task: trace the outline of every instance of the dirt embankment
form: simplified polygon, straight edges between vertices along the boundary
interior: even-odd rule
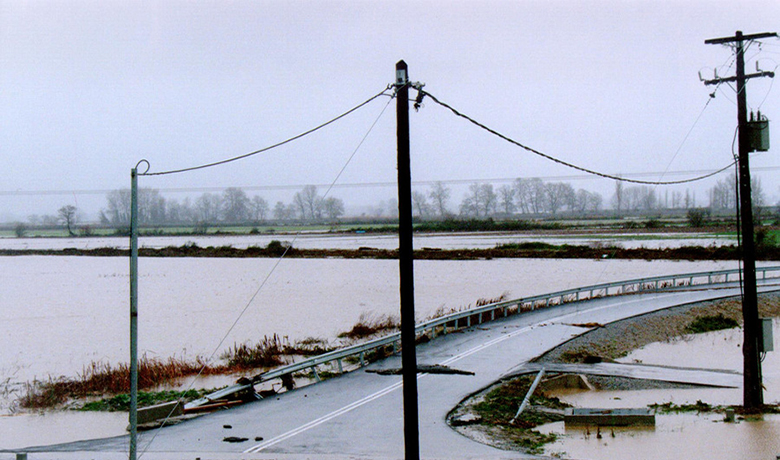
[[[668,342],[690,334],[688,327],[694,320],[708,316],[721,315],[742,323],[741,301],[737,298],[731,298],[704,302],[672,308],[623,320],[600,327],[561,345],[536,359],[540,362],[580,362],[587,357],[596,357],[606,360],[613,360],[623,357],[637,349],[654,342]],[[759,314],[763,317],[780,317],[780,294],[776,293],[759,294]]]
[[[487,249],[462,249],[448,250],[433,248],[425,248],[414,251],[414,258],[420,260],[465,260],[511,258],[611,259],[676,260],[737,260],[740,255],[738,249],[732,246],[718,247],[706,247],[696,246],[660,249],[607,247],[601,248],[586,246],[562,245],[563,246],[543,245],[537,246],[511,245],[507,247],[499,247]],[[275,248],[251,247],[247,248],[221,247],[202,247],[190,245],[176,247],[154,248],[139,248],[139,257],[211,257],[226,258],[279,257],[283,254],[289,258],[333,258],[356,259],[398,259],[398,250],[367,248],[353,249],[321,249]],[[129,257],[129,250],[112,248],[81,249],[68,248],[64,249],[0,249],[0,256],[31,255],[64,256],[120,257]],[[780,260],[780,247],[768,247],[757,250],[757,260]]]

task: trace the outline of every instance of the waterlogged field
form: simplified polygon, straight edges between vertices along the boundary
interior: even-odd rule
[[[139,283],[140,351],[152,358],[207,356],[237,344],[275,334],[297,340],[308,337],[331,338],[348,329],[364,312],[373,315],[397,315],[399,302],[397,261],[387,260],[302,259],[290,260],[258,259],[141,258]],[[129,298],[128,259],[122,258],[18,256],[0,258],[0,380],[24,381],[63,375],[72,377],[92,361],[127,362],[129,329],[128,310]],[[736,262],[689,262],[657,261],[505,259],[466,261],[417,261],[415,267],[415,294],[418,321],[441,309],[465,307],[481,298],[495,298],[506,292],[510,297],[521,297],[590,284],[664,274],[735,268]]]

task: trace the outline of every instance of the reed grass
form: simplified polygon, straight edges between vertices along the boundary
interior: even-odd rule
[[[50,408],[62,404],[70,398],[81,398],[98,394],[115,394],[128,393],[130,389],[130,366],[126,362],[114,366],[104,362],[92,362],[79,374],[74,378],[51,378],[44,381],[36,380],[25,385],[24,393],[19,400],[20,407],[32,409]],[[226,373],[230,371],[226,366],[208,366],[200,356],[193,361],[172,357],[165,360],[143,356],[138,363],[138,389],[150,389],[162,384],[174,382],[180,379],[200,373],[210,375]]]
[[[372,336],[381,332],[396,331],[400,329],[400,320],[397,316],[386,315],[374,316],[367,313],[362,313],[359,318],[358,322],[348,331],[340,333],[337,337],[353,340],[360,339]]]

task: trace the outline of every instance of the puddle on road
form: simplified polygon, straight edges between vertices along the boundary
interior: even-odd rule
[[[705,458],[709,460],[756,459],[771,459],[780,453],[780,415],[766,415],[759,421],[738,420],[734,423],[725,423],[723,413],[703,414],[686,413],[682,414],[656,414],[656,427],[628,428],[604,428],[599,439],[595,427],[565,427],[563,421],[539,427],[539,432],[560,434],[559,440],[547,447],[544,453],[568,458],[596,460],[604,459],[637,458],[645,460],[657,460],[673,458]],[[667,343],[654,343],[632,353],[620,361],[627,363],[640,362],[647,364],[741,370],[742,364],[741,346],[742,329],[732,329],[693,336]],[[655,403],[694,404],[699,400],[712,405],[741,405],[743,389],[705,388],[687,389],[662,389],[623,391],[560,390],[550,394],[578,407],[603,408],[636,408]],[[768,353],[763,363],[764,383],[767,388],[763,399],[768,403],[777,403],[780,397],[780,352]],[[775,336],[779,324],[775,321]]]

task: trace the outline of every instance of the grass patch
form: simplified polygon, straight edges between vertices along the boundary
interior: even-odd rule
[[[545,445],[558,439],[555,434],[543,434],[532,429],[540,425],[562,420],[562,414],[552,412],[535,410],[535,406],[550,409],[563,409],[570,406],[556,398],[549,398],[536,391],[531,397],[530,404],[514,424],[510,423],[531,386],[534,376],[522,376],[497,386],[488,392],[477,402],[469,408],[482,419],[480,423],[497,429],[509,442],[531,454],[541,454]]]
[[[188,402],[200,398],[205,395],[214,391],[213,389],[207,390],[199,390],[192,389],[185,391],[138,392],[138,408],[146,407],[161,403],[179,400],[183,402]],[[129,411],[130,403],[130,394],[120,394],[112,397],[86,403],[78,410],[85,411]]]
[[[713,406],[698,399],[695,404],[688,404],[678,405],[670,402],[658,404],[650,404],[648,407],[662,413],[681,413],[685,412],[708,413],[721,410],[721,406]]]
[[[686,328],[686,331],[690,333],[702,333],[734,328],[739,326],[739,323],[735,320],[720,314],[715,315],[705,316],[697,318],[690,323]]]

